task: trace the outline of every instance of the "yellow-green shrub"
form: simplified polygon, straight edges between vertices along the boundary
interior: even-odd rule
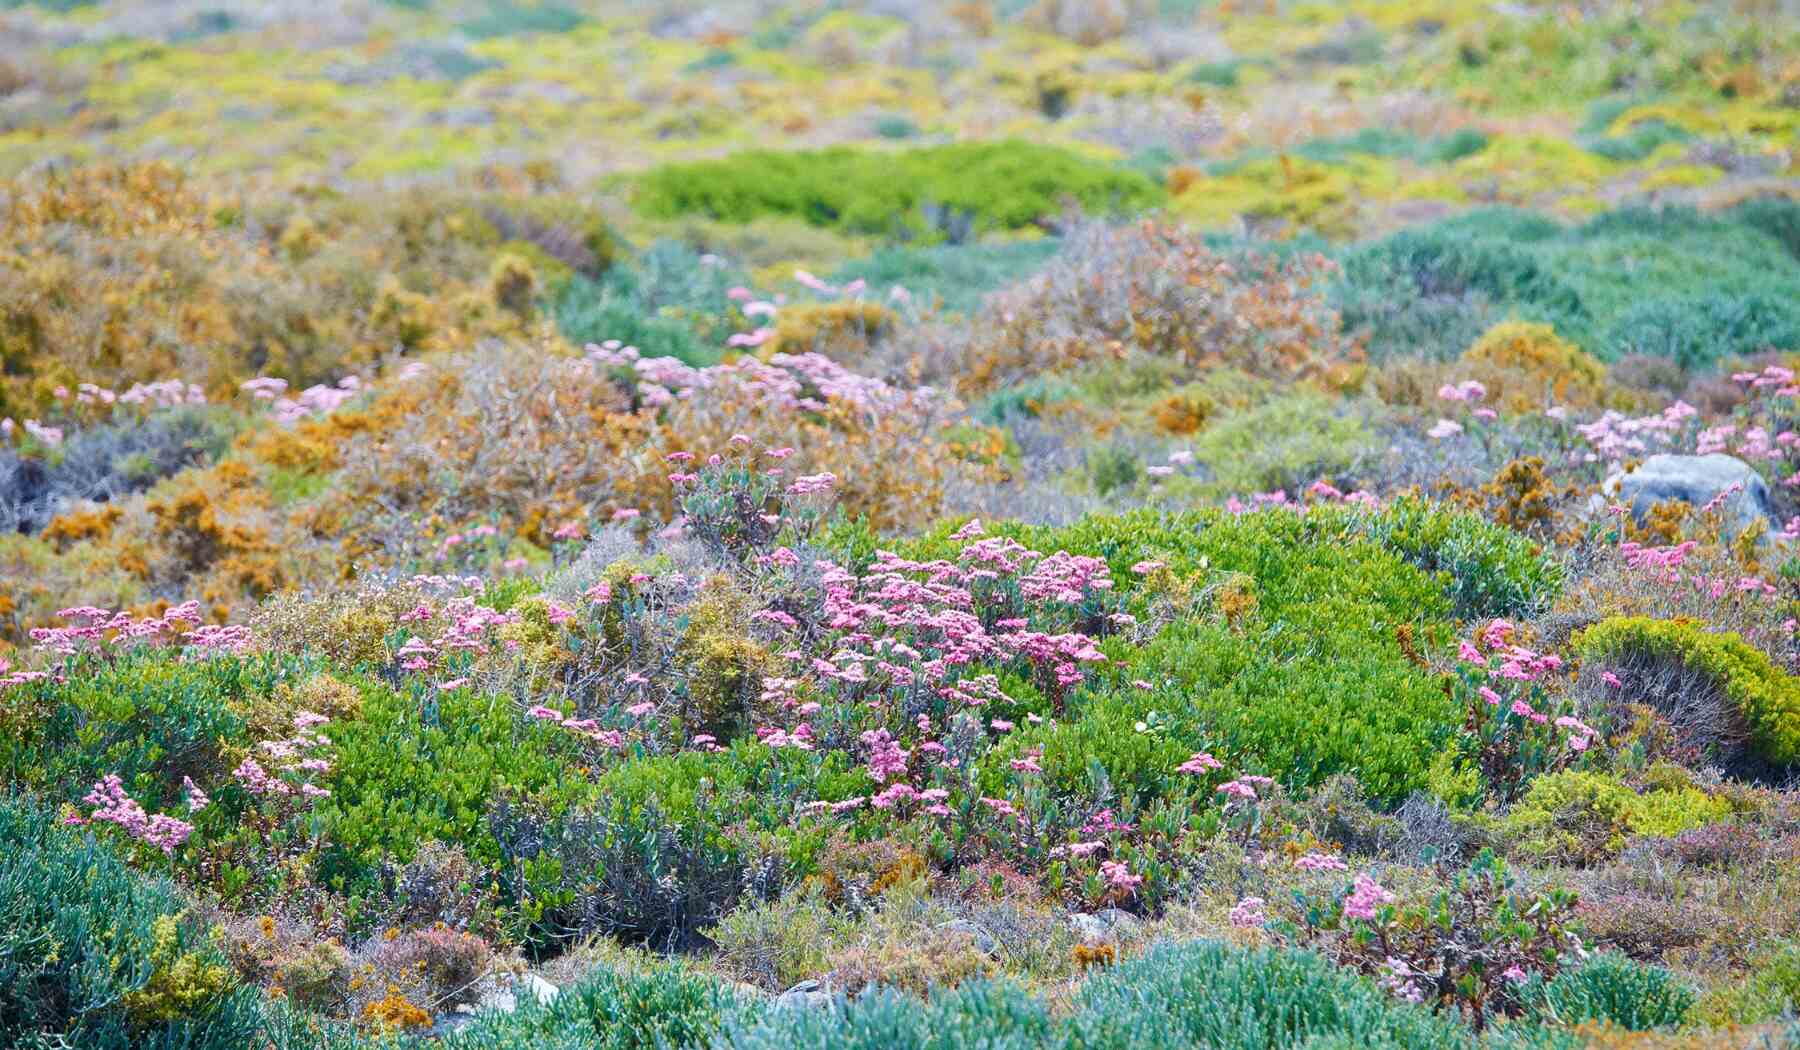
[[[1733,811],[1730,802],[1686,784],[1659,787],[1641,794],[1615,777],[1595,772],[1565,771],[1543,775],[1531,783],[1526,794],[1500,822],[1499,829],[1517,853],[1541,861],[1555,863],[1593,863],[1618,852],[1630,835],[1669,836],[1726,818]]]
[[[1470,376],[1483,382],[1488,390],[1488,400],[1518,412],[1544,408],[1546,402],[1592,408],[1602,399],[1605,379],[1605,368],[1596,358],[1560,337],[1550,325],[1515,321],[1495,325],[1463,353],[1461,360]]]
[[[1688,669],[1705,673],[1719,684],[1745,724],[1753,750],[1762,759],[1781,766],[1800,761],[1800,681],[1775,666],[1769,658],[1734,632],[1711,633],[1692,623],[1643,617],[1614,617],[1589,628],[1576,638],[1577,650],[1587,660],[1608,661],[1635,656],[1675,660]]]

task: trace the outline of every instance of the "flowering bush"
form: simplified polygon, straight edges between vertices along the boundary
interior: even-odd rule
[[[1584,761],[1597,743],[1598,732],[1573,715],[1554,687],[1554,680],[1566,674],[1562,658],[1520,645],[1514,639],[1515,628],[1504,620],[1494,620],[1479,632],[1475,640],[1461,642],[1454,683],[1465,716],[1459,750],[1480,774],[1482,787],[1490,799],[1503,804],[1515,799],[1527,782]]]
[[[1454,1005],[1481,1031],[1492,1016],[1518,1013],[1522,1004],[1519,984],[1533,974],[1557,975],[1568,955],[1581,949],[1580,941],[1567,926],[1575,895],[1559,888],[1542,893],[1528,892],[1495,854],[1486,850],[1425,904],[1403,904],[1368,873],[1358,873],[1337,897],[1319,898],[1296,893],[1297,919],[1275,921],[1269,928],[1301,944],[1319,945],[1342,963],[1376,976],[1400,998]]]

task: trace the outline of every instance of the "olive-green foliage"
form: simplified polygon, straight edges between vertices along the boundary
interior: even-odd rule
[[[664,218],[695,214],[742,224],[766,215],[794,216],[814,225],[855,233],[958,240],[970,232],[1023,228],[1059,213],[1069,198],[1091,212],[1130,211],[1159,203],[1163,191],[1142,174],[1086,158],[1058,147],[1010,141],[963,143],[882,152],[842,147],[800,152],[750,151],[721,160],[665,165],[639,178],[633,204],[645,216]]]
[[[1608,774],[1569,770],[1542,775],[1532,781],[1526,793],[1500,823],[1500,830],[1518,853],[1541,862],[1572,864],[1597,862],[1616,854],[1630,835],[1670,836],[1729,817],[1731,805],[1690,785],[1670,785],[1640,794]]]
[[[1492,323],[1514,318],[1545,323],[1604,361],[1636,353],[1667,357],[1690,369],[1710,368],[1735,355],[1800,347],[1800,272],[1793,266],[1794,231],[1800,227],[1800,203],[1768,197],[1712,215],[1681,208],[1628,207],[1603,214],[1580,226],[1560,227],[1528,213],[1496,208],[1409,230],[1348,250],[1334,295],[1347,329],[1368,332],[1373,357],[1415,352],[1444,359],[1470,345]]]
[[[1469,1047],[1473,1040],[1452,1021],[1394,999],[1368,981],[1312,953],[1277,949],[1248,950],[1213,941],[1161,944],[1143,956],[1087,980],[1067,1016],[1052,1016],[1043,1001],[1003,982],[970,981],[920,1000],[888,990],[875,991],[830,1010],[771,1010],[755,1023],[733,1026],[716,1045],[737,1050],[771,1050],[795,1046],[912,1050],[1091,1050],[1151,1046],[1188,1050],[1275,1050],[1335,1037],[1359,1048]]]
[[[981,1046],[985,1050],[1030,1050],[1063,1045],[1056,1025],[1043,1003],[1009,984],[974,981],[938,993],[923,1001],[892,989],[876,989],[832,1009],[779,1009],[766,1011],[758,1024],[734,1026],[714,1045],[721,1050],[779,1050],[799,1046],[827,1046],[844,1050],[959,1050]]]
[[[609,769],[597,782],[593,805],[547,821],[541,833],[507,834],[508,863],[518,863],[525,882],[520,888],[534,944],[564,941],[589,932],[602,932],[662,948],[692,946],[700,931],[718,922],[745,892],[752,867],[766,891],[787,874],[804,874],[823,841],[823,829],[792,826],[799,803],[817,798],[833,800],[867,792],[868,776],[841,753],[820,756],[741,740],[727,750],[636,758]]]
[[[733,991],[729,985],[667,964],[640,974],[599,969],[546,1005],[530,1000],[513,1014],[491,1013],[442,1042],[444,1050],[663,1050],[706,1046],[722,1026],[753,1022],[764,1009],[759,1001]]]
[[[1443,575],[1458,618],[1527,617],[1543,611],[1560,591],[1564,581],[1564,568],[1530,539],[1483,518],[1409,495],[1392,500],[1379,510],[1351,515],[1351,530],[1382,545],[1422,570]]]
[[[537,33],[562,33],[578,27],[587,20],[578,10],[560,3],[544,0],[520,2],[516,0],[488,0],[488,11],[460,24],[459,29],[470,37],[481,39]]]
[[[828,280],[839,286],[861,278],[868,283],[871,295],[886,296],[894,285],[906,289],[913,301],[922,305],[938,302],[946,313],[973,314],[987,293],[1026,278],[1052,258],[1062,244],[1058,238],[1046,238],[985,244],[941,245],[926,247],[891,247],[878,250],[869,258],[850,262],[836,269]]]
[[[1676,661],[1690,670],[1701,671],[1720,684],[1750,733],[1751,746],[1761,759],[1779,766],[1800,761],[1800,681],[1775,666],[1769,658],[1734,632],[1708,632],[1696,624],[1641,617],[1614,617],[1589,628],[1577,637],[1577,649],[1585,659],[1596,661],[1653,658]]]
[[[1792,1012],[1800,1005],[1800,945],[1788,940],[1780,940],[1758,953],[1746,978],[1723,985],[1704,997],[1693,1009],[1695,1022],[1709,1026],[1720,1027],[1732,1024],[1755,1024]]]
[[[600,777],[598,790],[616,812],[640,813],[653,803],[671,823],[687,825],[701,822],[715,830],[741,822],[772,831],[787,825],[798,802],[848,797],[859,793],[869,783],[860,767],[852,768],[843,754],[820,755],[788,749],[772,749],[753,741],[742,741],[721,752],[685,751],[675,755],[640,758],[620,764]]]
[[[1419,164],[1448,163],[1480,152],[1487,147],[1488,136],[1473,128],[1463,128],[1444,136],[1423,137],[1407,132],[1378,127],[1370,127],[1349,135],[1312,139],[1294,148],[1292,152],[1300,157],[1320,163],[1337,165],[1359,155],[1407,160]],[[1229,174],[1237,164],[1257,156],[1252,152],[1241,155],[1234,164],[1220,165],[1213,169],[1214,174]]]
[[[179,804],[183,777],[210,784],[228,771],[221,748],[249,746],[248,705],[287,684],[297,684],[308,676],[308,662],[299,659],[218,657],[190,662],[167,650],[137,650],[115,660],[81,660],[63,682],[45,681],[8,691],[0,701],[6,731],[0,733],[0,778],[53,800],[77,800],[106,774],[118,774],[126,791],[153,812]]]
[[[104,1050],[151,1048],[224,1049],[250,1045],[260,1022],[254,991],[234,989],[224,957],[205,931],[179,918],[185,907],[171,884],[134,873],[88,834],[57,826],[54,815],[28,802],[0,797],[0,1045],[14,1047],[63,1045]]]
[[[1535,1019],[1570,1026],[1594,1022],[1610,1023],[1635,1032],[1680,1025],[1695,1002],[1697,994],[1690,986],[1663,967],[1642,964],[1622,955],[1602,952],[1577,967],[1565,969],[1547,981],[1535,977],[1521,993],[1529,1015]]]
[[[1657,119],[1649,119],[1636,122],[1622,132],[1586,138],[1583,143],[1589,151],[1610,160],[1628,162],[1643,161],[1663,145],[1686,142],[1692,138],[1691,133]]]
[[[459,846],[479,863],[496,864],[501,853],[486,820],[489,807],[503,791],[531,796],[556,813],[589,796],[588,782],[575,771],[583,762],[577,738],[555,726],[525,717],[511,698],[479,694],[467,689],[400,693],[378,683],[359,681],[363,699],[360,719],[327,728],[333,747],[332,797],[319,802],[314,814],[325,844],[319,865],[321,878],[357,887],[386,861],[406,863],[421,843],[432,839]]]
[[[1318,478],[1339,476],[1380,447],[1376,437],[1353,407],[1341,412],[1337,403],[1319,394],[1300,393],[1277,398],[1245,413],[1233,415],[1199,433],[1192,445],[1197,460],[1211,471],[1211,487],[1223,495],[1282,490],[1297,492]]]

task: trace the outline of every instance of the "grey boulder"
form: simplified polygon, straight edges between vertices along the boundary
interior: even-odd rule
[[[1603,487],[1607,495],[1625,504],[1640,523],[1655,504],[1670,500],[1684,501],[1699,509],[1729,492],[1719,508],[1729,532],[1735,536],[1759,520],[1768,522],[1770,534],[1779,530],[1767,484],[1753,468],[1736,457],[1717,453],[1706,455],[1657,455],[1649,457],[1629,473],[1609,477]]]

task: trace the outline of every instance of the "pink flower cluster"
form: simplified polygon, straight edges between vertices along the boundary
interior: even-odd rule
[[[120,777],[109,774],[94,785],[84,801],[94,806],[87,820],[116,824],[130,836],[170,855],[188,840],[194,829],[192,824],[164,814],[150,814],[125,792]],[[195,809],[193,797],[190,793],[190,808]],[[87,823],[77,817],[75,823]]]
[[[67,608],[56,613],[59,618],[76,621],[69,626],[33,628],[29,633],[37,650],[67,657],[88,648],[131,643],[181,642],[203,650],[238,651],[250,641],[247,629],[199,628],[200,614],[198,602],[191,600],[172,607],[157,617],[138,618],[125,611],[114,612],[91,606]]]
[[[289,738],[262,741],[258,747],[273,768],[274,773],[252,757],[245,757],[233,771],[233,776],[246,791],[257,796],[289,796],[295,794],[312,801],[330,797],[330,791],[317,785],[312,779],[329,773],[333,765],[321,753],[330,746],[330,740],[316,730],[330,720],[315,712],[301,711],[294,716],[295,733]]]
[[[1247,929],[1260,928],[1267,924],[1269,920],[1264,910],[1266,905],[1264,898],[1253,896],[1242,898],[1230,911],[1228,918],[1233,926]]]
[[[345,376],[334,386],[316,385],[308,388],[292,398],[283,396],[288,387],[286,380],[272,377],[261,377],[241,383],[239,388],[257,399],[271,402],[271,414],[277,423],[286,426],[307,418],[332,414],[362,391],[362,382],[357,376]]]
[[[1346,917],[1368,921],[1375,921],[1378,907],[1395,902],[1395,896],[1367,874],[1360,873],[1354,878],[1351,891],[1344,901],[1344,913]]]
[[[639,349],[612,340],[587,347],[587,360],[597,367],[628,372],[637,395],[646,407],[659,408],[703,390],[722,390],[740,393],[776,409],[818,411],[834,403],[876,415],[933,401],[936,395],[927,388],[906,392],[881,380],[858,375],[818,353],[774,354],[765,362],[753,359],[697,368],[671,357],[643,358]]]

